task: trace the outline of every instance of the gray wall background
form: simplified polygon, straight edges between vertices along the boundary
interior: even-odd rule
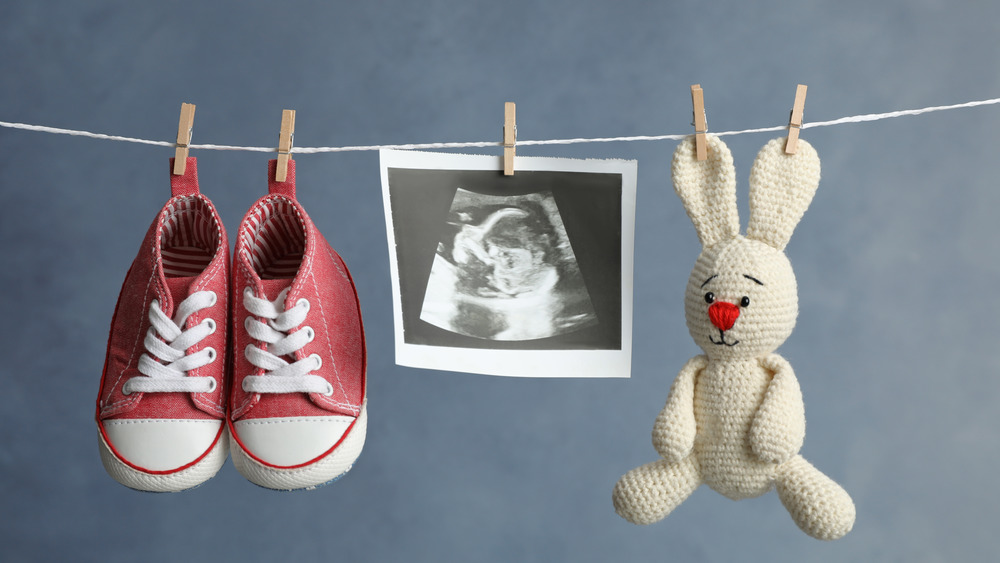
[[[613,514],[609,491],[620,474],[655,457],[648,433],[676,372],[697,349],[685,330],[682,291],[698,249],[697,237],[670,185],[669,161],[674,141],[520,148],[519,155],[638,158],[633,375],[629,380],[522,380],[417,370],[394,366],[389,270],[376,152],[298,156],[299,198],[358,279],[370,352],[370,424],[367,448],[346,478],[314,492],[284,494],[258,489],[228,466],[200,489],[169,495],[140,494],[119,486],[100,467],[93,414],[109,323],[119,287],[148,224],[168,195],[168,149],[0,129],[0,313],[4,355],[0,372],[0,560],[621,561],[985,561],[995,557],[1000,500],[998,295],[998,106],[804,131],[823,159],[823,177],[817,197],[787,248],[799,278],[801,307],[798,329],[780,350],[799,374],[809,425],[803,454],[850,491],[859,509],[855,530],[834,544],[814,541],[797,530],[774,494],[736,504],[703,487],[664,522],[635,527]],[[806,121],[1000,96],[1000,4],[982,1],[610,2],[140,2],[99,0],[87,2],[5,2],[0,9],[0,119],[173,141],[181,101],[197,103],[194,142],[275,147],[282,108],[296,108],[298,147],[500,139],[503,101],[516,101],[521,140],[690,132],[690,83],[704,86],[711,131],[786,124],[796,83],[809,84]],[[198,151],[201,182],[231,230],[266,186],[266,154]],[[731,137],[745,222],[746,178],[755,153],[773,133]]]

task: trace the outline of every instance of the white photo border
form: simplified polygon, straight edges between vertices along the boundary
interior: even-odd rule
[[[537,171],[608,174],[621,176],[621,266],[620,277],[621,347],[615,350],[570,349],[564,350],[535,350],[467,348],[407,343],[404,339],[403,308],[395,232],[390,198],[389,169],[488,171],[502,172],[502,156],[494,156],[384,149],[380,153],[380,166],[392,287],[396,364],[409,367],[504,376],[529,377],[626,378],[630,377],[632,348],[634,239],[637,169],[637,161],[612,159],[580,159],[537,157],[516,157],[515,171]]]

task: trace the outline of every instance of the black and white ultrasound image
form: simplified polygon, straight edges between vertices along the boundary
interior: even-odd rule
[[[386,168],[391,233],[389,239],[397,267],[400,330],[398,334],[404,345],[449,348],[540,351],[575,350],[622,350],[623,337],[623,298],[622,219],[623,185],[620,173],[518,170],[514,176],[504,176],[497,170]]]
[[[510,196],[486,195],[459,188],[451,204],[442,238],[438,243],[419,318],[444,330],[477,338],[501,341],[521,341],[545,338],[578,330],[596,323],[597,317],[555,200],[549,191]]]

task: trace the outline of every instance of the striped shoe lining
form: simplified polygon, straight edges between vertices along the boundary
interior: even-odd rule
[[[305,244],[304,228],[293,206],[283,200],[269,200],[259,205],[246,220],[241,234],[244,244],[244,251],[261,279],[285,279],[294,277],[302,260]]]
[[[211,209],[201,199],[195,198],[179,199],[168,207],[161,225],[160,250],[165,277],[187,277],[199,275],[212,260],[219,244],[219,227],[215,220]]]

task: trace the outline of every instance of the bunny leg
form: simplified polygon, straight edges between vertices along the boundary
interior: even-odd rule
[[[845,490],[799,455],[797,455],[777,468],[776,487],[780,500],[798,526],[809,535],[817,539],[832,540],[841,538],[852,529],[856,513],[853,501]]]
[[[687,498],[702,482],[699,465],[692,454],[679,462],[671,463],[663,459],[640,466],[623,475],[615,486],[613,493],[613,502],[617,513],[623,518],[635,524],[651,524],[664,518]]]

